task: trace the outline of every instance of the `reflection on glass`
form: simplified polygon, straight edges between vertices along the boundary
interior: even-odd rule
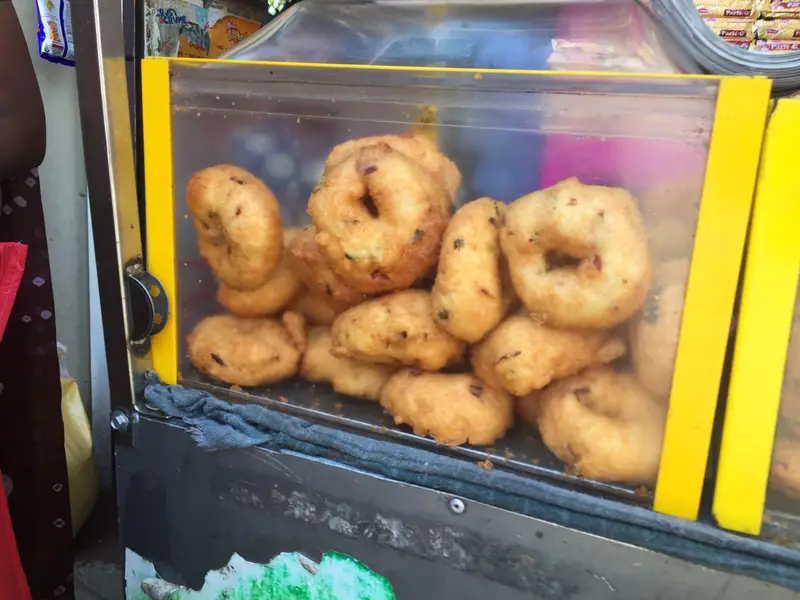
[[[297,74],[269,82],[271,74],[251,69],[241,85],[213,71],[174,76],[173,134],[181,371],[185,384],[204,386],[225,397],[282,403],[285,409],[422,443],[451,446],[489,468],[498,463],[635,499],[637,486],[655,483],[704,174],[714,99],[713,83],[691,88],[676,80],[673,98],[662,88],[645,93],[628,81],[609,81],[605,94],[592,97],[581,80],[557,80],[536,93],[534,80],[510,79],[501,90],[469,75],[470,90],[427,78],[425,86],[392,87],[387,79],[367,88],[322,81],[319,72],[303,77],[318,83],[296,84]]]

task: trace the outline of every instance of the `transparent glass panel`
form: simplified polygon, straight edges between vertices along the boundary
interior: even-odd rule
[[[568,70],[666,73],[695,71],[694,64],[676,45],[666,41],[647,9],[633,0],[517,2],[389,2],[305,0],[222,57],[243,60],[314,62],[354,64],[541,70]]]
[[[764,536],[783,544],[797,544],[800,537],[800,449],[800,294],[796,302],[786,359],[777,427],[766,500],[766,507],[762,532]]]
[[[225,398],[270,404],[351,427],[444,448],[435,441],[394,423],[379,404],[335,393],[328,384],[294,378],[265,387],[249,388],[219,383],[199,373],[188,359],[187,335],[207,316],[225,312],[216,300],[217,282],[198,250],[196,229],[186,203],[186,185],[193,173],[214,165],[233,164],[248,170],[263,181],[278,198],[285,227],[308,225],[308,200],[316,185],[329,185],[320,179],[326,158],[337,144],[367,136],[412,133],[434,136],[441,152],[457,166],[463,178],[453,208],[487,195],[507,205],[522,196],[575,176],[584,184],[621,187],[633,196],[606,214],[602,205],[591,218],[623,223],[620,236],[638,232],[632,246],[618,246],[612,229],[597,229],[611,240],[607,249],[589,256],[581,249],[555,243],[546,270],[564,269],[568,278],[591,263],[599,273],[616,261],[623,266],[633,261],[645,266],[636,277],[640,292],[614,325],[594,327],[590,336],[575,332],[571,351],[559,340],[551,378],[560,381],[592,365],[611,361],[600,376],[625,388],[645,408],[633,410],[648,426],[641,454],[657,462],[669,391],[718,88],[716,81],[679,78],[577,77],[562,75],[506,75],[311,68],[243,64],[205,67],[173,64],[171,84],[177,254],[180,372],[184,385],[204,387]],[[654,482],[654,465],[625,470],[626,455],[613,459],[606,470],[576,471],[576,446],[539,434],[521,419],[509,432],[487,445],[462,444],[449,450],[513,468],[646,504],[650,498],[646,485]],[[569,391],[590,409],[586,417],[599,423],[623,410],[603,405],[602,382],[589,382]],[[461,361],[444,369],[449,373],[470,373],[475,351],[474,343]],[[543,382],[524,383],[536,397]],[[581,202],[603,190],[579,191]],[[521,310],[516,300],[507,310],[507,319]],[[397,205],[405,207],[409,200],[398,191]],[[508,354],[516,353],[513,330]],[[541,358],[534,351],[527,366]],[[416,287],[430,289],[424,278]],[[626,435],[622,428],[606,435]],[[582,352],[577,364],[566,365]]]

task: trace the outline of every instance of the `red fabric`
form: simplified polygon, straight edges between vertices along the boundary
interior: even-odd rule
[[[1,341],[23,276],[28,248],[26,244],[7,242],[0,244],[0,341]]]
[[[0,481],[0,599],[7,600],[31,600],[31,596],[19,556],[4,489]]]
[[[31,600],[31,596],[21,563],[11,520],[5,492],[0,482],[0,599]],[[4,332],[23,276],[27,254],[27,246],[19,243],[0,243],[0,341]]]

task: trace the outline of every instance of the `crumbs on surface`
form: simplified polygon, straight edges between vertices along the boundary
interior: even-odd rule
[[[494,465],[493,464],[490,460],[486,459],[487,460],[480,461],[476,463],[477,466],[487,471],[493,469]]]

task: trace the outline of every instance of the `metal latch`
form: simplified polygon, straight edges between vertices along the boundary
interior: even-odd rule
[[[132,352],[137,355],[142,356],[150,350],[150,337],[159,333],[166,326],[169,316],[169,301],[164,288],[157,278],[142,268],[141,264],[136,263],[126,266],[130,318],[130,336],[129,340]]]

